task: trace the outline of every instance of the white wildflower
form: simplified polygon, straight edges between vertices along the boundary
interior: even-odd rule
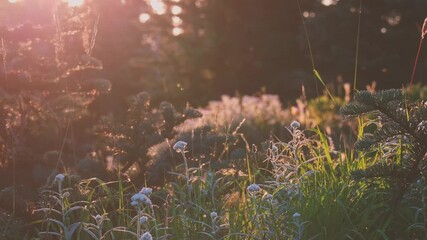
[[[63,174],[57,174],[55,178],[55,179],[58,183],[62,183],[65,177],[65,175]]]
[[[293,218],[297,218],[301,217],[301,214],[297,212],[296,212],[293,214]]]
[[[140,238],[140,240],[152,240],[153,239],[151,234],[149,232],[145,232]]]
[[[255,196],[259,191],[260,193],[261,189],[259,186],[260,185],[258,185],[254,183],[254,184],[249,185],[247,188],[248,193],[252,196]]]
[[[147,197],[151,197],[150,196],[152,193],[152,188],[147,187],[143,187],[139,192],[141,194],[143,194],[147,196]]]
[[[150,199],[145,195],[140,193],[136,193],[138,194],[134,194],[131,198],[131,205],[134,206],[140,206],[142,204],[151,205],[152,203]]]
[[[296,129],[300,127],[301,126],[299,122],[298,121],[294,121],[289,125],[294,129]]]
[[[216,218],[218,216],[216,212],[214,211],[210,213],[210,217],[212,218]]]
[[[140,224],[144,224],[148,221],[148,217],[146,216],[142,216],[140,219]]]
[[[183,141],[178,141],[178,143],[177,141],[173,147],[174,150],[178,153],[184,153],[185,151],[185,149],[187,145],[187,143]]]
[[[103,222],[103,217],[98,214],[98,215],[95,216],[95,220],[97,224],[97,225],[101,224],[102,220]]]

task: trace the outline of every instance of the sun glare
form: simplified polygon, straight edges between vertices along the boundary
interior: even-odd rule
[[[83,5],[85,1],[86,0],[67,0],[68,6],[73,7],[78,7]]]
[[[17,0],[8,0],[9,3],[17,3],[19,1]]]

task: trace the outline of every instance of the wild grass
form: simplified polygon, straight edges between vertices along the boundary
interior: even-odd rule
[[[117,239],[149,240],[154,239],[382,239],[427,239],[427,186],[425,172],[412,184],[397,205],[392,203],[393,193],[390,182],[380,178],[358,181],[353,176],[354,172],[365,169],[382,161],[385,150],[371,151],[360,151],[348,146],[356,139],[371,133],[369,129],[373,119],[366,115],[350,123],[343,123],[337,113],[338,107],[346,102],[341,96],[336,96],[328,89],[315,67],[307,31],[304,23],[314,74],[326,89],[327,95],[308,101],[303,97],[294,113],[288,109],[283,109],[277,96],[270,95],[235,97],[224,96],[222,101],[211,102],[202,112],[204,118],[188,119],[181,117],[182,123],[176,124],[177,113],[171,104],[165,103],[158,110],[171,118],[165,132],[161,132],[164,126],[150,119],[156,111],[149,109],[145,94],[139,94],[139,105],[130,110],[130,115],[145,110],[143,125],[154,132],[159,141],[151,142],[144,138],[142,142],[148,142],[127,167],[131,168],[142,157],[151,157],[168,166],[162,169],[167,177],[165,182],[154,187],[142,184],[143,180],[131,181],[121,171],[122,165],[118,162],[114,181],[105,181],[99,178],[81,179],[70,170],[52,177],[51,182],[41,194],[35,214],[38,219],[30,224],[35,231],[34,236],[11,234],[13,219],[0,225],[0,235],[18,239],[94,239],[98,240]],[[92,51],[96,30],[96,26],[86,52],[89,58]],[[129,121],[123,126],[135,132],[134,121]],[[354,86],[357,80],[357,59],[356,55]],[[126,142],[134,143],[132,136],[124,137]],[[352,133],[346,135],[342,129],[347,126]],[[13,192],[13,216],[15,212],[15,192]],[[209,127],[208,134],[202,135],[204,127]],[[412,93],[416,92],[422,87],[415,87]],[[358,41],[360,29],[360,18],[359,14]],[[141,114],[135,114],[135,118],[141,118]],[[153,176],[161,171],[152,171]],[[142,145],[135,144],[136,149]]]
[[[38,233],[41,238],[46,235],[67,239],[393,239],[397,237],[409,238],[426,236],[426,195],[424,178],[420,179],[404,199],[401,205],[394,209],[389,203],[392,193],[388,189],[387,181],[375,180],[368,182],[354,180],[352,173],[357,170],[365,168],[376,163],[367,160],[364,153],[338,146],[338,150],[332,149],[329,137],[318,128],[303,130],[299,122],[295,121],[286,127],[291,137],[289,141],[271,141],[261,154],[253,148],[247,155],[247,164],[231,169],[214,169],[207,163],[193,164],[196,158],[188,151],[190,144],[179,140],[170,150],[176,151],[183,162],[169,173],[172,177],[164,186],[156,189],[135,185],[120,178],[116,181],[107,182],[94,178],[72,182],[73,176],[57,175],[53,189],[44,193],[46,197],[45,206],[36,211],[43,212],[43,222]],[[365,121],[359,128],[359,132],[363,130],[370,121]],[[255,156],[264,156],[263,163],[257,162]]]

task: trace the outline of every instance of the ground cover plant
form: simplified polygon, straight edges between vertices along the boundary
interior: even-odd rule
[[[215,79],[215,67],[201,60],[210,47],[220,50],[221,37],[209,32],[198,31],[201,38],[212,40],[188,57],[184,32],[200,28],[195,22],[213,18],[206,10],[222,9],[220,2],[200,1],[147,1],[142,4],[154,12],[139,15],[139,23],[150,21],[139,53],[147,58],[133,58],[127,63],[141,70],[142,74],[153,81],[123,97],[120,110],[111,109],[102,111],[96,108],[117,87],[122,91],[121,85],[101,77],[111,65],[105,66],[93,56],[97,42],[106,43],[104,39],[97,38],[103,5],[97,2],[74,0],[50,2],[53,11],[52,23],[41,26],[29,24],[2,31],[1,51],[3,63],[0,92],[0,239],[134,239],[138,240],[171,239],[427,239],[427,86],[416,82],[417,65],[423,64],[421,48],[427,32],[427,18],[421,28],[420,40],[411,79],[403,82],[401,89],[377,89],[375,82],[358,91],[359,47],[363,1],[358,1],[351,13],[358,12],[357,43],[353,83],[346,83],[339,75],[337,83],[325,82],[314,52],[316,45],[312,40],[319,33],[306,27],[316,16],[304,1],[296,1],[295,10],[301,17],[301,39],[306,40],[308,57],[319,94],[312,98],[314,90],[301,83],[297,88],[300,96],[287,102],[264,89],[254,94],[223,95],[216,100],[205,99],[203,106],[192,106],[193,102],[181,103],[179,99],[187,87],[193,90],[189,96],[205,98],[193,81],[200,73],[206,81],[206,92],[215,85],[209,79]],[[347,4],[340,1],[319,1],[320,7],[333,6],[327,10],[334,12]],[[181,25],[191,10],[199,14],[189,29]],[[400,14],[393,12],[385,18],[391,27],[399,24]],[[184,78],[191,78],[184,85],[166,80],[175,73]],[[163,34],[167,17],[172,20],[172,31]],[[184,61],[176,65],[164,64],[175,57]],[[131,1],[122,1],[114,4],[140,6]],[[6,3],[13,6],[25,3],[13,0]],[[174,57],[168,54],[171,49],[178,49]],[[243,66],[230,64],[233,71]],[[181,37],[182,46],[174,42]],[[161,94],[159,83],[167,94]],[[173,42],[163,49],[167,41]],[[195,65],[199,72],[193,72]]]

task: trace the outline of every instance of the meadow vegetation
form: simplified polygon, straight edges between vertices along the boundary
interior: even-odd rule
[[[126,110],[122,115],[106,114],[97,117],[89,108],[95,99],[110,92],[114,85],[93,73],[102,69],[102,63],[92,56],[99,18],[92,18],[84,8],[71,11],[65,6],[57,8],[54,26],[48,37],[39,35],[38,29],[34,28],[27,44],[2,43],[4,79],[0,88],[0,177],[3,182],[0,191],[0,239],[79,239],[83,240],[132,239],[142,240],[163,239],[427,239],[427,86],[416,84],[400,89],[376,90],[373,84],[365,90],[354,90],[351,83],[341,83],[332,89],[325,84],[313,64],[315,75],[326,90],[317,97],[308,98],[302,85],[299,98],[285,105],[278,96],[264,92],[252,95],[223,95],[220,100],[210,101],[203,107],[177,107],[166,101],[153,101],[151,93],[141,92],[129,97]],[[74,131],[84,124],[91,125],[84,131]],[[16,29],[8,33],[12,36],[21,37]],[[46,51],[38,51],[41,44]],[[76,44],[82,48],[75,52]]]

